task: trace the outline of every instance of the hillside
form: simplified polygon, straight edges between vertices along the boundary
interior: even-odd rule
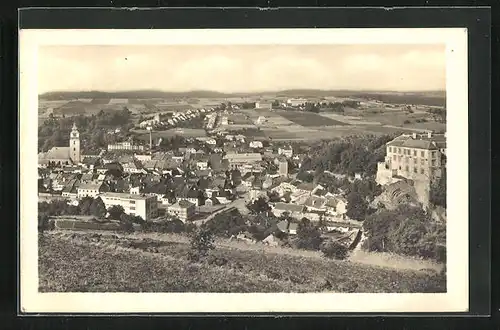
[[[43,292],[191,292],[334,292],[443,292],[446,288],[443,278],[437,274],[406,270],[404,271],[318,258],[313,258],[223,247],[219,245],[211,254],[211,258],[201,263],[190,263],[187,259],[189,244],[176,241],[162,241],[151,239],[139,239],[133,235],[129,236],[103,235],[78,232],[50,232],[40,238],[39,257],[39,289]]]

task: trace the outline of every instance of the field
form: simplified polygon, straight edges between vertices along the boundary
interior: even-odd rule
[[[191,263],[185,258],[190,246],[184,242],[141,239],[134,236],[105,235],[76,232],[50,232],[39,238],[39,292],[82,292],[86,291],[99,292],[445,292],[445,279],[433,272],[413,271],[403,271],[339,261],[290,255],[267,253],[261,251],[243,250],[219,246],[211,253],[213,258],[226,261],[218,266],[210,262]]]
[[[347,123],[329,118],[321,116],[321,115],[309,112],[287,111],[283,111],[278,114],[285,118],[297,124],[305,127],[312,126],[339,126],[348,125]]]
[[[205,130],[201,129],[177,128],[173,129],[170,129],[162,131],[153,131],[151,134],[153,139],[162,138],[169,138],[174,136],[179,135],[186,137],[206,137],[207,135]],[[145,141],[149,141],[149,131],[145,130],[133,130],[134,133],[139,134],[138,138]]]

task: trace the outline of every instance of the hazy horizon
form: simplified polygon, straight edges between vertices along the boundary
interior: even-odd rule
[[[120,92],[148,90],[176,93],[204,91],[232,94],[268,93],[295,89],[332,91],[429,92],[445,90],[445,70],[446,62],[444,45],[265,45],[243,46],[108,46],[85,45],[81,46],[44,46],[39,48],[39,58],[38,93],[78,91]]]

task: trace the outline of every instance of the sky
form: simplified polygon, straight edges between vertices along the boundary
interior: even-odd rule
[[[206,90],[222,92],[259,92],[295,89],[406,91],[426,91],[445,90],[445,45],[272,45],[218,46],[166,46],[162,45],[142,46],[86,46],[40,46],[38,57],[38,88],[40,94],[51,91],[89,91],[157,90],[177,92],[199,90]]]

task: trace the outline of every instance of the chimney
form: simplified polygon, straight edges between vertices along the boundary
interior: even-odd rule
[[[432,132],[428,132],[427,135],[427,136],[429,139],[432,138]]]
[[[415,133],[412,134],[413,139],[417,139],[417,134]]]

